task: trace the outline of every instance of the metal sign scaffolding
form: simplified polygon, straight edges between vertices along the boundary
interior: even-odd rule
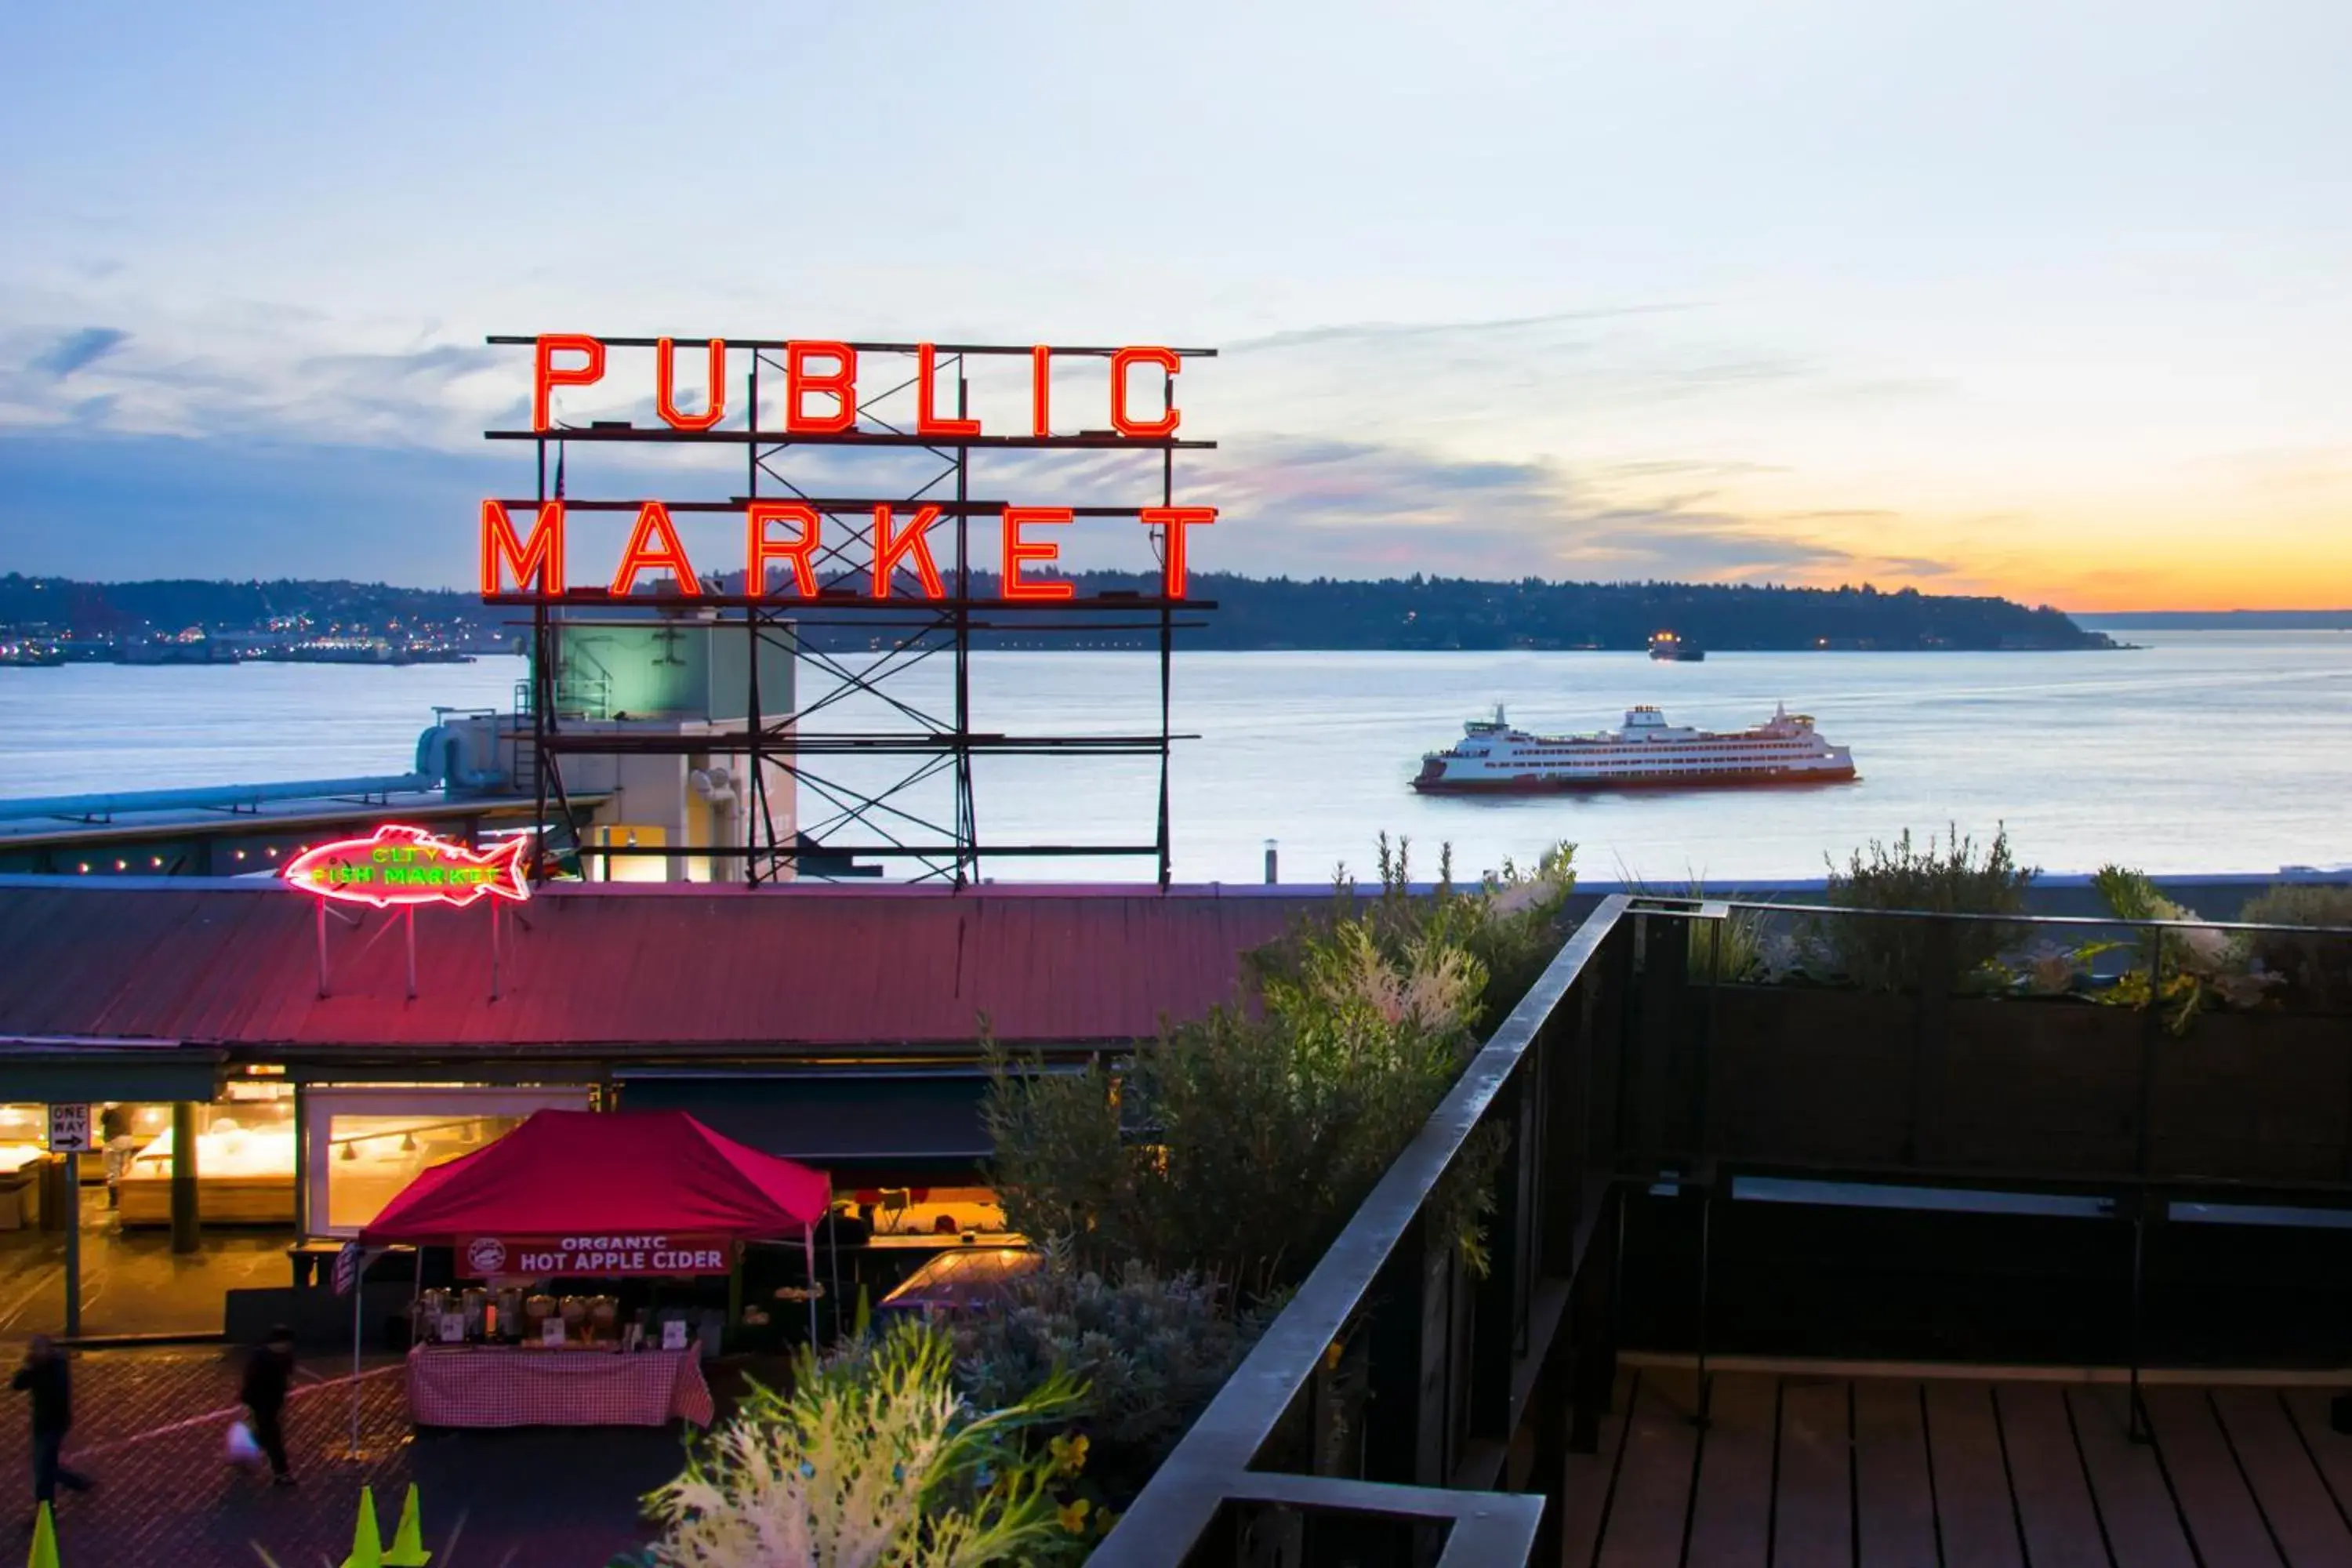
[[[915,879],[975,883],[983,860],[1151,858],[1161,887],[1171,877],[1170,789],[1171,657],[1181,611],[1213,610],[1213,603],[1157,592],[1082,591],[1058,600],[1006,598],[998,574],[974,564],[971,524],[1014,503],[978,493],[975,458],[1013,453],[1024,493],[1055,473],[1034,455],[1090,453],[1082,477],[1096,488],[1120,480],[1116,453],[1139,457],[1157,473],[1124,476],[1149,498],[1066,508],[1073,517],[1141,521],[1145,510],[1176,505],[1175,453],[1213,448],[1214,441],[1100,430],[1044,435],[919,435],[894,405],[914,401],[919,343],[846,343],[884,390],[856,395],[852,427],[817,435],[761,425],[762,377],[772,399],[786,379],[787,340],[725,340],[728,353],[749,353],[740,416],[699,430],[611,419],[544,429],[488,429],[487,438],[535,444],[537,491],[500,503],[520,509],[561,499],[566,514],[635,513],[645,500],[578,495],[579,447],[636,443],[744,448],[741,494],[664,503],[675,514],[740,513],[753,500],[802,502],[824,521],[823,541],[809,557],[820,590],[814,599],[719,577],[685,595],[672,583],[620,600],[606,593],[488,592],[486,603],[529,607],[532,662],[528,707],[542,868],[562,858],[678,854],[676,847],[584,842],[565,785],[566,759],[628,754],[740,756],[748,789],[743,843],[693,847],[694,856],[741,857],[748,882],[842,869],[859,858],[891,861]],[[749,711],[739,732],[687,734],[565,724],[558,687],[563,636],[602,614],[688,616],[746,640]],[[971,669],[975,646],[1011,633],[1026,647],[1086,638],[1158,651],[1156,720],[1113,733],[1022,732],[975,727]],[[974,760],[1001,757],[1146,758],[1158,765],[1157,816],[1151,830],[1107,842],[986,838],[975,796]],[[869,595],[877,508],[937,507],[951,548],[938,597]],[[1001,356],[1044,363],[1034,345],[940,344],[929,351],[936,386],[953,382],[956,419],[970,414],[971,363]],[[791,654],[800,677],[782,712],[763,706],[759,670],[767,649]],[[809,819],[775,810],[770,773],[789,775]],[[1113,360],[1117,348],[1051,346],[1050,360]],[[608,349],[667,349],[662,339],[600,338]],[[1149,529],[1155,566],[1165,567],[1169,529]],[[532,346],[538,338],[499,335],[490,344]],[[1173,417],[1175,385],[1170,374],[1162,414]],[[1215,350],[1181,349],[1177,359],[1213,358]],[[937,665],[950,666],[942,701]],[[692,350],[709,340],[673,340]]]

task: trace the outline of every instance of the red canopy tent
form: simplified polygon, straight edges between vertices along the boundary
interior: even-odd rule
[[[364,1249],[395,1245],[457,1246],[490,1254],[487,1259],[460,1258],[461,1268],[481,1262],[493,1271],[509,1258],[508,1242],[522,1244],[521,1268],[534,1267],[533,1242],[553,1273],[723,1272],[726,1251],[682,1245],[681,1237],[715,1243],[781,1238],[799,1230],[811,1268],[810,1332],[815,1336],[814,1226],[831,1206],[830,1181],[824,1173],[727,1140],[680,1110],[613,1114],[543,1110],[482,1149],[422,1173],[362,1231],[358,1245]],[[354,1289],[352,1452],[358,1450],[361,1291]]]
[[[485,1148],[423,1173],[362,1231],[362,1245],[451,1245],[473,1236],[558,1237],[581,1233],[692,1233],[736,1239],[772,1239],[808,1230],[828,1211],[832,1189],[824,1173],[728,1140],[681,1111],[607,1114],[543,1110]]]

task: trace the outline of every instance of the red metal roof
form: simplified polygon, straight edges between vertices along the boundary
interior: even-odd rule
[[[330,995],[320,998],[312,900],[274,883],[89,882],[0,878],[0,1036],[163,1038],[208,1045],[301,1047],[403,1046],[776,1047],[971,1047],[985,1018],[1000,1039],[1024,1044],[1085,1044],[1140,1038],[1235,997],[1243,953],[1277,936],[1330,894],[1285,889],[987,887],[964,892],[917,888],[556,887],[505,918],[500,1000],[492,1001],[488,910],[425,910],[415,917],[419,997],[407,999],[401,915],[367,910],[356,930],[329,916]]]

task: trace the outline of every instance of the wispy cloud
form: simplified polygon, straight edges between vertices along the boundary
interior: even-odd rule
[[[1810,518],[1744,514],[1712,504],[1706,493],[1634,500],[1554,459],[1465,460],[1394,444],[1262,437],[1239,438],[1207,465],[1192,492],[1220,506],[1234,527],[1230,550],[1249,557],[1247,568],[1339,574],[1368,568],[1496,576],[1840,581],[1877,574],[1946,575],[1949,563],[1915,555],[1900,563],[1847,542]]]
[[[1515,334],[1571,323],[1612,321],[1630,317],[1672,313],[1696,308],[1684,303],[1652,303],[1589,310],[1555,312],[1496,319],[1434,322],[1365,322],[1325,325],[1281,331],[1233,342],[1221,352],[1234,355],[1319,347],[1339,343],[1391,344],[1417,341],[1495,334]]]
[[[29,369],[62,380],[97,363],[129,341],[131,333],[118,329],[93,326],[68,332],[29,362]]]

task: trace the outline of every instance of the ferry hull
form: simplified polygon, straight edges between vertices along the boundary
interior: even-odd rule
[[[1674,791],[1801,786],[1849,784],[1860,780],[1857,771],[1848,768],[1673,778],[1634,775],[1598,775],[1591,777],[1528,777],[1477,781],[1416,777],[1412,787],[1418,793],[1433,795],[1508,795],[1640,791]]]

